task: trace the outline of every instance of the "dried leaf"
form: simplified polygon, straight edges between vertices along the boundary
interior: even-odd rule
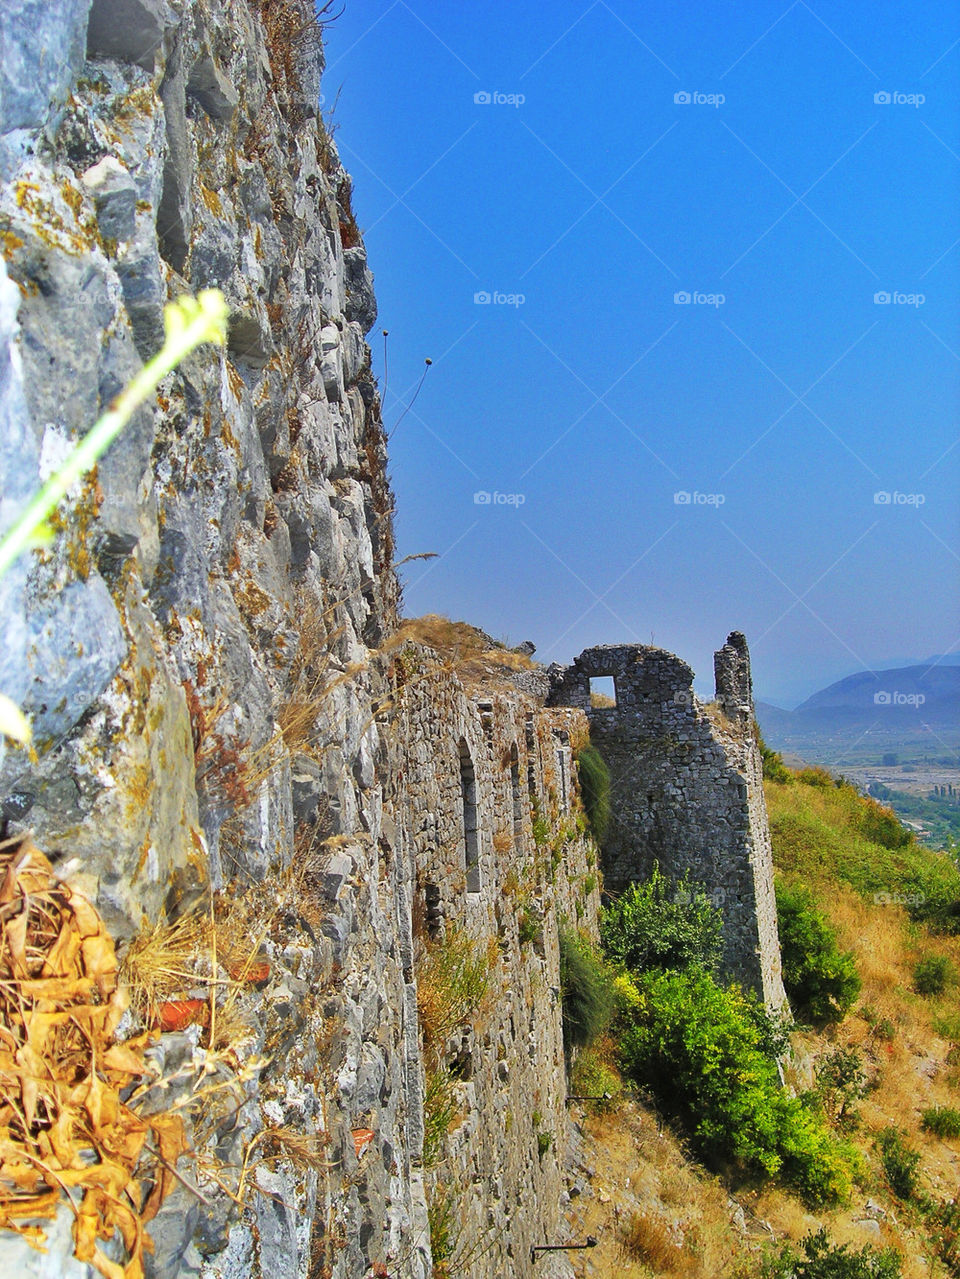
[[[26,976],[28,972],[26,954],[26,936],[29,917],[28,909],[24,909],[21,913],[6,922],[4,929],[4,939],[12,961],[14,976]]]
[[[95,936],[100,932],[102,927],[100,919],[95,909],[83,895],[76,891],[71,891],[69,898],[69,906],[74,916],[76,926],[82,938]]]
[[[135,1047],[128,1043],[111,1045],[103,1054],[102,1063],[104,1069],[124,1073],[128,1075],[141,1076],[147,1071],[142,1055],[142,1046]]]

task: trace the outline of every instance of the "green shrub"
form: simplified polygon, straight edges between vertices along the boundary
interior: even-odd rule
[[[948,982],[952,981],[955,975],[952,964],[947,956],[931,954],[920,959],[915,965],[913,971],[913,985],[916,992],[923,995],[939,995],[943,993]]]
[[[572,1049],[586,1047],[608,1027],[613,1014],[614,998],[611,976],[600,958],[595,955],[586,941],[568,929],[561,929],[559,936],[560,960],[560,976],[564,1045],[568,1055]]]
[[[777,879],[776,896],[784,985],[795,1014],[817,1025],[842,1020],[858,997],[861,987],[853,955],[839,951],[834,931],[818,909],[810,892],[802,887],[792,887]]]
[[[652,968],[681,969],[697,963],[709,970],[717,970],[722,950],[722,912],[710,903],[704,892],[684,879],[674,886],[655,865],[651,877],[646,883],[632,885],[604,911],[601,921],[601,937],[605,952],[610,960],[637,972]]]
[[[424,1100],[424,1134],[422,1159],[425,1168],[432,1168],[442,1156],[447,1134],[457,1113],[453,1076],[447,1067],[426,1070],[426,1086]]]
[[[935,1106],[924,1110],[922,1114],[922,1128],[942,1138],[960,1138],[960,1110],[950,1107]]]
[[[880,1134],[876,1143],[885,1175],[894,1193],[904,1201],[914,1197],[918,1187],[918,1168],[920,1160],[920,1154],[906,1146],[900,1133],[895,1127],[889,1127]]]
[[[955,1046],[960,1046],[960,1015],[954,1012],[933,1018],[933,1031],[941,1037],[952,1042]]]
[[[856,1252],[852,1251],[850,1245],[831,1245],[824,1229],[820,1228],[817,1232],[808,1234],[801,1242],[799,1252],[790,1244],[784,1245],[777,1256],[765,1258],[762,1268],[762,1279],[901,1279],[901,1262],[896,1252],[889,1248],[878,1251],[867,1246]]]
[[[649,972],[639,982],[642,999],[629,1018],[621,1015],[620,1050],[622,1067],[630,1077],[653,1092],[661,1106],[686,1128],[700,1156],[716,1164],[735,1160],[751,1171],[780,1176],[793,1183],[810,1203],[831,1203],[847,1197],[852,1179],[847,1150],[832,1138],[818,1116],[781,1088],[775,1060],[766,1050],[771,1032],[758,1002],[735,986],[724,989],[703,969],[692,968],[684,972]]]
[[[833,787],[835,783],[831,774],[824,768],[816,766],[803,768],[795,772],[796,780],[804,785],[825,788]]]
[[[448,1186],[434,1186],[427,1196],[427,1217],[431,1249],[435,1270],[452,1257],[455,1245],[454,1230],[456,1219],[456,1207],[452,1187]]]
[[[858,1117],[853,1103],[865,1095],[866,1087],[866,1075],[861,1052],[855,1047],[845,1048],[839,1045],[818,1062],[816,1069],[816,1091],[833,1119],[839,1124],[849,1128],[854,1126]]]
[[[763,775],[764,779],[779,783],[785,783],[791,780],[791,772],[784,764],[781,755],[767,746],[757,726],[757,741],[763,763]]]
[[[543,936],[542,920],[538,911],[532,908],[528,902],[523,902],[518,913],[518,939],[521,946],[529,943],[542,944]]]
[[[576,755],[582,799],[593,836],[598,844],[602,843],[609,823],[611,808],[610,794],[611,788],[609,771],[598,750],[593,745],[587,745]]]

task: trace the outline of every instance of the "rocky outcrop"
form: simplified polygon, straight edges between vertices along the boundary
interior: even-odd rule
[[[388,683],[377,649],[397,621],[389,493],[380,413],[363,332],[376,315],[362,243],[343,244],[349,184],[318,113],[321,37],[308,4],[80,0],[61,7],[20,2],[3,6],[0,234],[0,458],[3,524],[162,341],[162,305],[182,291],[217,285],[232,306],[227,352],[201,348],[176,371],[62,508],[52,548],[23,560],[0,583],[0,686],[32,715],[38,758],[10,749],[2,762],[0,800],[8,835],[29,828],[65,874],[91,897],[121,944],[158,919],[182,916],[213,893],[228,901],[276,884],[265,948],[272,977],[263,994],[245,994],[247,1101],[223,1131],[219,1157],[233,1171],[266,1129],[294,1130],[324,1153],[307,1167],[273,1150],[240,1207],[208,1184],[202,1204],[181,1187],[154,1225],[153,1274],[358,1276],[403,1256],[404,1274],[428,1275],[430,1251],[416,1143],[419,1061],[404,847],[384,804],[393,764],[377,710]],[[6,1236],[0,1253],[17,1273],[42,1274],[43,1258]],[[197,1048],[161,1036],[168,1064]],[[359,1155],[352,1131],[363,1126],[376,1134]],[[57,1255],[57,1274],[90,1270]]]

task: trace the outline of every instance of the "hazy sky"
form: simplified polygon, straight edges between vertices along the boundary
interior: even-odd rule
[[[684,656],[710,692],[713,651],[733,628],[748,634],[758,694],[788,705],[831,679],[867,666],[960,649],[960,92],[960,16],[955,5],[933,0],[916,10],[899,3],[692,5],[595,0],[466,4],[447,0],[351,0],[328,32],[324,90],[375,277],[381,318],[369,338],[383,389],[382,326],[390,329],[384,421],[396,424],[429,356],[434,360],[421,394],[390,440],[400,555],[436,550],[440,558],[404,569],[406,612],[461,616],[514,643],[532,638],[542,661],[566,660],[595,642],[652,641]]]

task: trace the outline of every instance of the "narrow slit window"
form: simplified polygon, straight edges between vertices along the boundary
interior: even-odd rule
[[[510,773],[511,779],[512,810],[513,816],[513,830],[515,843],[521,838],[523,823],[523,811],[521,793],[519,760],[517,747],[514,746],[511,753]]]
[[[466,742],[460,741],[460,768],[464,845],[464,859],[467,891],[473,893],[481,891],[480,846],[478,826],[475,769]]]

